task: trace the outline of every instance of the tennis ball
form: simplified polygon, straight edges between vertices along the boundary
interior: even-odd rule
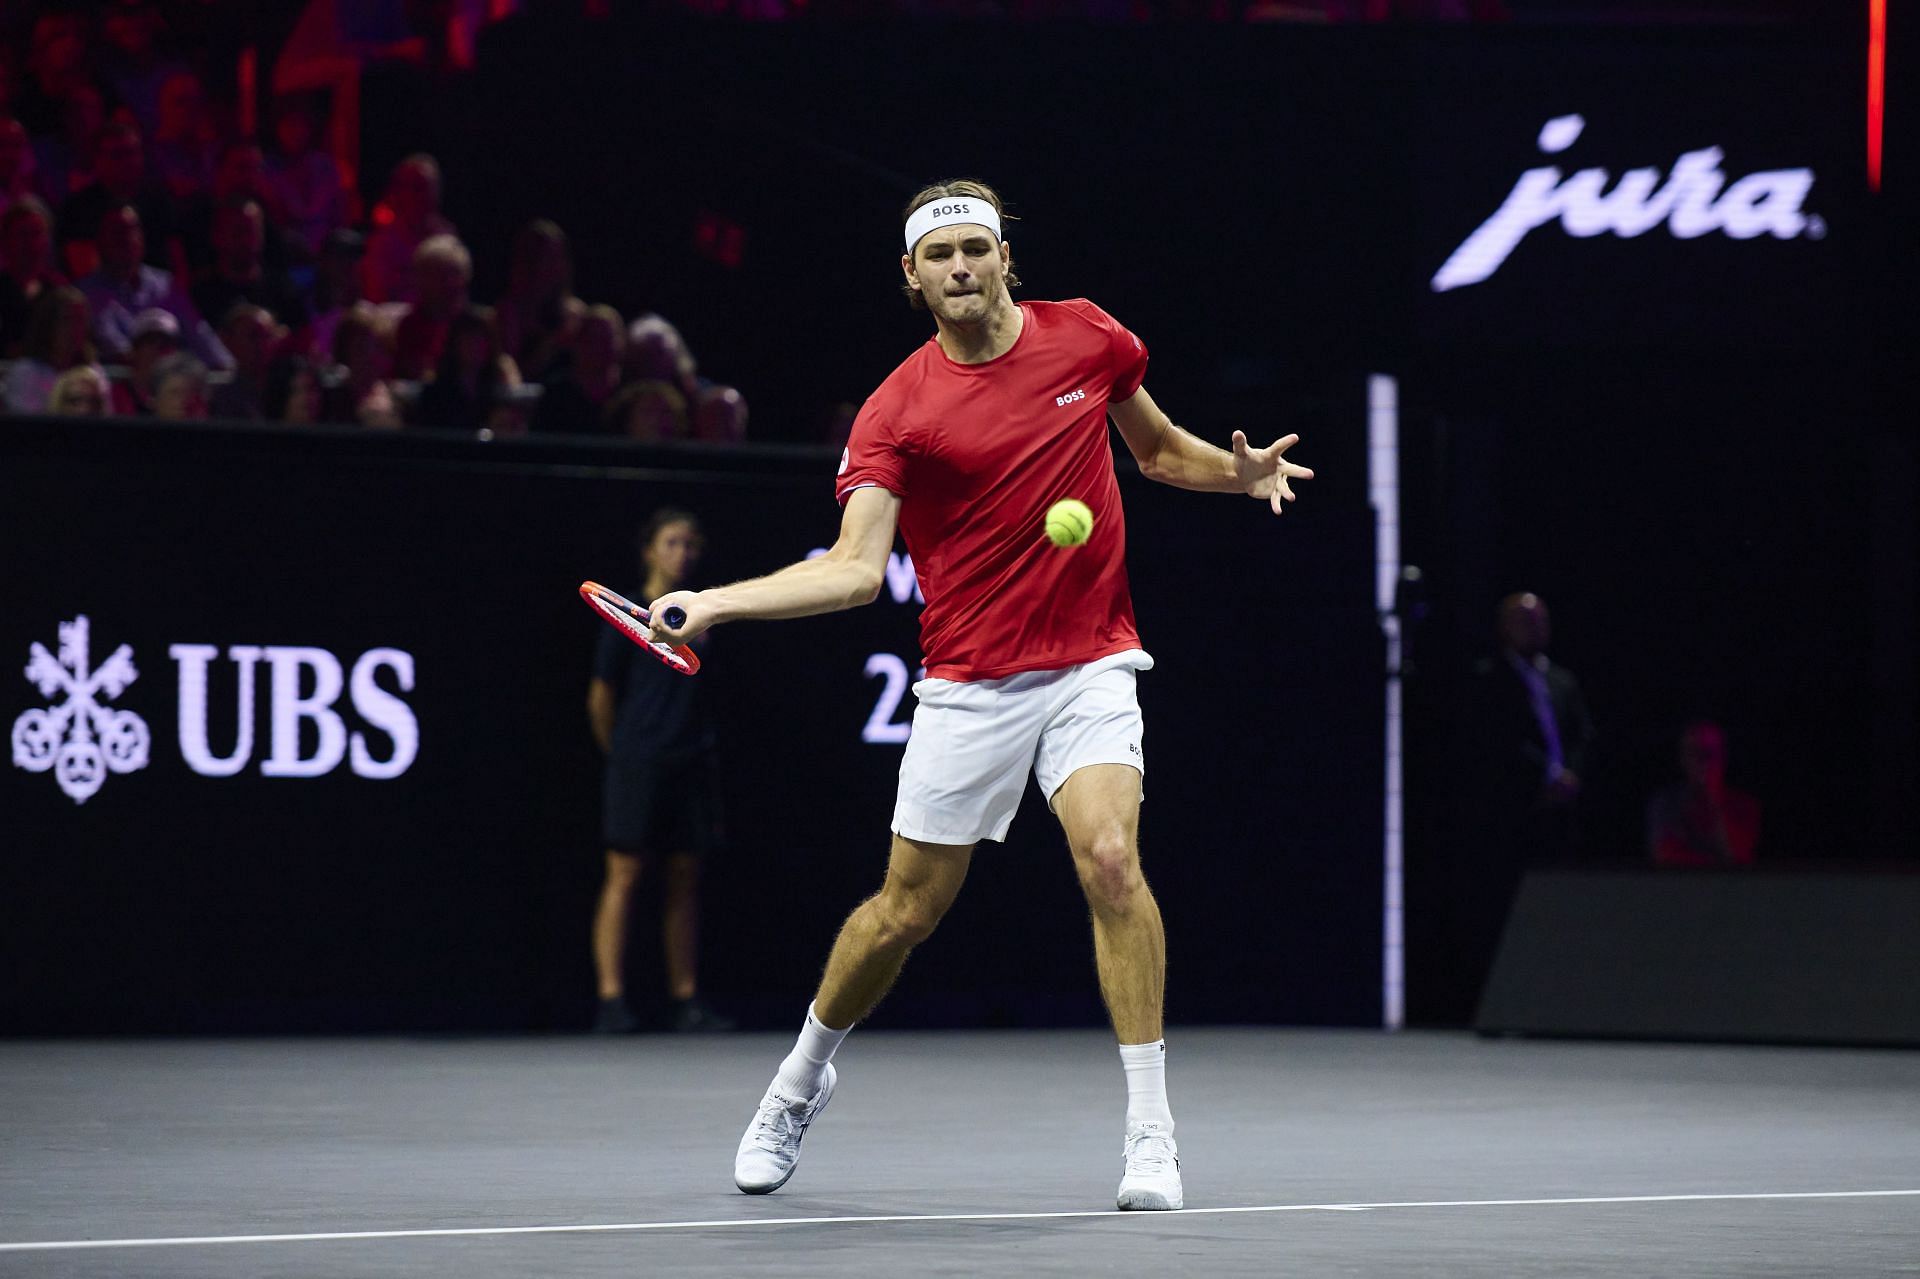
[[[1054,545],[1064,548],[1076,547],[1085,543],[1090,537],[1093,526],[1093,514],[1084,502],[1069,498],[1054,503],[1047,511],[1045,517],[1045,532]]]

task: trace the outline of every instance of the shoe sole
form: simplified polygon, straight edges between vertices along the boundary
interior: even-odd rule
[[[1183,1199],[1170,1201],[1166,1196],[1158,1192],[1141,1189],[1136,1189],[1121,1193],[1117,1200],[1117,1208],[1122,1211],[1178,1211],[1183,1205]]]
[[[736,1187],[743,1193],[751,1195],[762,1195],[771,1193],[783,1187],[797,1170],[798,1158],[796,1150],[796,1158],[783,1177],[778,1181],[770,1184],[750,1186],[740,1182],[736,1177]],[[824,1094],[814,1111],[813,1118],[809,1120],[809,1128],[830,1101],[837,1081],[837,1073],[829,1063],[826,1073]]]

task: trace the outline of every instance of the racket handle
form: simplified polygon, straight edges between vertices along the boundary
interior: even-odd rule
[[[677,629],[681,628],[687,622],[687,615],[684,609],[678,606],[669,606],[663,613],[663,619],[670,628]]]

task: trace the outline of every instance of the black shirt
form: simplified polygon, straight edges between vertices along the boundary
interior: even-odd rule
[[[615,761],[689,756],[714,747],[715,739],[702,694],[706,675],[687,676],[679,674],[610,625],[603,625],[595,655],[594,676],[614,687],[617,699],[611,756]]]

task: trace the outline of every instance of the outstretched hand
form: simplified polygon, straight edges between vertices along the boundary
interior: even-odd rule
[[[1283,501],[1297,500],[1288,482],[1292,479],[1313,479],[1314,473],[1311,469],[1286,461],[1283,453],[1300,440],[1297,434],[1286,435],[1263,449],[1250,448],[1244,431],[1235,430],[1232,439],[1232,453],[1238,478],[1249,496],[1267,500],[1276,515],[1283,513]]]

